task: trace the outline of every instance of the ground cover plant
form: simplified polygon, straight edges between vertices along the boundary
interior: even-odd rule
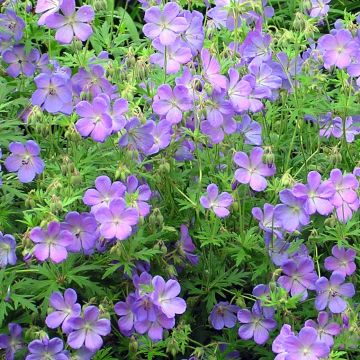
[[[359,273],[357,268],[360,251],[359,205],[360,149],[360,6],[357,1],[315,0],[179,0],[175,1],[57,0],[0,0],[0,199],[0,355],[7,360],[204,359],[283,360],[360,359],[359,298]]]

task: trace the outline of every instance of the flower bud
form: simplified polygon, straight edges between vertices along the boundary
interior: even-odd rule
[[[138,349],[138,343],[135,337],[133,336],[131,336],[129,344],[129,352],[133,354],[136,353],[137,353]]]
[[[166,350],[167,353],[172,355],[172,357],[176,357],[177,354],[180,350],[179,346],[175,339],[170,339],[170,341],[168,343]]]
[[[107,0],[94,0],[93,5],[95,11],[106,10],[107,10]]]
[[[286,173],[285,172],[281,178],[281,184],[286,187],[292,187],[295,183],[296,182],[294,178],[293,178],[289,172],[288,170]]]

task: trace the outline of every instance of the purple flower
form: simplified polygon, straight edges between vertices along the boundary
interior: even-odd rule
[[[263,208],[263,212],[259,207],[252,208],[252,214],[259,222],[259,227],[267,233],[271,235],[273,234],[278,238],[282,238],[281,228],[281,224],[280,220],[274,217],[274,211],[275,207],[271,204],[265,203]]]
[[[343,297],[351,298],[355,295],[355,291],[353,283],[344,283],[346,277],[340,272],[334,271],[331,276],[329,281],[326,277],[319,278],[316,282],[316,286],[317,296],[315,302],[315,306],[317,310],[324,310],[328,306],[331,312],[336,314],[343,312],[347,308],[347,304]]]
[[[211,140],[214,144],[217,144],[222,142],[225,136],[225,134],[231,134],[235,132],[236,130],[237,123],[236,122],[232,116],[223,116],[223,123],[215,127],[211,125],[210,121],[206,120],[201,122],[201,130],[204,134],[208,135]]]
[[[133,311],[133,306],[137,299],[134,293],[128,295],[125,302],[117,302],[114,307],[115,313],[120,317],[118,321],[118,326],[121,333],[125,336],[129,336],[133,333],[134,329],[135,315]]]
[[[20,182],[24,183],[28,183],[32,181],[35,177],[37,175],[41,174],[44,170],[45,165],[43,161],[39,156],[40,148],[36,142],[30,140],[23,144],[19,142],[14,142],[10,143],[9,148],[12,154],[7,157],[5,161],[5,166],[9,172],[16,172]]]
[[[112,132],[115,133],[123,129],[127,121],[126,117],[124,115],[128,110],[128,103],[126,99],[121,98],[116,100],[115,100],[110,114],[112,118],[113,125],[112,126]]]
[[[264,153],[263,149],[259,147],[254,147],[251,151],[250,156],[243,152],[239,152],[235,153],[233,159],[236,164],[239,168],[235,172],[235,179],[240,183],[245,184],[249,184],[251,188],[255,191],[263,191],[267,186],[267,182],[265,177],[272,176],[275,174],[276,170],[275,165],[269,165],[262,162],[263,153]]]
[[[342,138],[344,134],[344,130],[345,132],[345,136],[347,143],[351,143],[355,140],[355,136],[357,136],[360,132],[360,130],[358,126],[353,124],[353,117],[349,116],[345,118],[345,123],[343,123],[343,121],[340,117],[336,117],[331,121],[333,121],[332,128],[332,135],[336,138]]]
[[[239,337],[244,340],[248,340],[254,337],[254,340],[257,344],[262,345],[268,340],[269,336],[269,331],[273,330],[276,326],[276,321],[272,319],[268,319],[264,318],[262,314],[257,312],[252,312],[246,309],[244,310],[239,310],[237,314],[238,320],[245,325],[241,325],[238,331]]]
[[[291,296],[302,295],[301,300],[304,301],[308,296],[308,290],[315,290],[315,282],[317,281],[318,277],[314,270],[314,264],[312,260],[308,258],[303,258],[297,263],[293,260],[286,262],[282,265],[282,270],[285,275],[279,276],[278,282],[286,291],[291,293]]]
[[[68,231],[73,234],[73,238],[71,244],[67,248],[68,251],[73,252],[77,252],[84,251],[85,255],[91,253],[95,246],[99,235],[97,231],[97,223],[93,214],[73,212],[70,212],[66,215],[65,220],[61,225],[63,229]]]
[[[45,23],[46,18],[50,15],[55,13],[59,10],[63,0],[38,0],[36,4],[35,13],[40,14],[38,13],[43,13],[39,19],[38,21],[38,25],[44,25]]]
[[[17,260],[16,251],[16,241],[15,239],[12,235],[8,234],[3,234],[0,230],[0,268],[5,268],[8,264],[13,265],[15,265]]]
[[[216,184],[210,184],[207,188],[207,195],[201,196],[200,201],[201,205],[206,209],[210,209],[214,211],[215,215],[220,218],[227,217],[230,213],[227,208],[231,206],[233,199],[231,195],[226,192],[222,192],[220,195]]]
[[[18,17],[14,11],[8,8],[7,8],[4,14],[0,14],[0,44],[3,39],[7,41],[13,38],[17,43],[23,36],[23,30],[25,27],[25,23],[21,17]]]
[[[117,199],[123,198],[125,193],[126,188],[125,185],[118,181],[112,183],[110,178],[106,176],[98,176],[95,181],[95,189],[88,189],[85,193],[83,199],[84,204],[91,206],[91,213],[95,213],[99,209],[104,206],[107,207],[112,200]]]
[[[311,0],[311,6],[310,13],[310,17],[314,18],[319,17],[324,17],[328,12],[330,8],[329,4],[331,0]]]
[[[60,338],[54,337],[56,338],[49,339],[46,335],[43,339],[39,340],[35,340],[30,343],[28,347],[30,354],[26,356],[25,360],[38,360],[42,359],[61,360],[68,360],[69,356],[67,351],[63,350],[64,347],[63,342]]]
[[[261,137],[262,130],[261,125],[257,122],[252,120],[249,115],[245,114],[242,117],[242,121],[238,124],[237,128],[237,132],[238,132],[243,135],[245,140],[244,142],[245,144],[256,145],[258,146],[262,144],[262,135]]]
[[[31,49],[29,53],[25,53],[25,46],[21,44],[17,44],[12,47],[6,50],[2,53],[2,57],[3,61],[10,65],[8,67],[6,70],[7,74],[12,77],[16,77],[21,74],[30,77],[35,73],[36,67],[36,63],[40,57],[40,52],[36,49]]]
[[[49,258],[55,263],[59,263],[63,261],[67,258],[68,253],[66,247],[71,244],[73,237],[69,231],[65,230],[61,230],[61,227],[59,223],[55,221],[48,224],[47,231],[45,231],[39,227],[36,227],[32,229],[29,236],[32,241],[36,244],[34,248],[34,254],[36,258],[40,261],[44,261]]]
[[[95,16],[93,8],[87,5],[81,6],[76,12],[75,7],[75,0],[63,0],[60,8],[63,14],[55,13],[48,15],[45,20],[46,26],[53,29],[57,29],[55,39],[62,44],[70,44],[74,36],[81,41],[85,41],[92,35],[93,31],[91,27],[88,23],[92,21]]]
[[[188,63],[192,58],[192,54],[190,49],[184,45],[184,42],[178,39],[171,45],[166,47],[160,43],[160,39],[155,39],[152,44],[153,46],[158,52],[151,55],[150,60],[151,64],[156,64],[165,70],[165,63],[166,65],[166,74],[172,74],[177,73],[180,69],[180,65]]]
[[[126,205],[125,200],[120,198],[121,199],[115,199],[110,202],[108,207],[102,207],[96,211],[95,216],[96,220],[101,224],[99,230],[101,235],[106,239],[111,239],[115,238],[119,240],[124,240],[131,235],[133,230],[132,226],[137,225],[139,218],[139,214],[137,210],[133,208],[127,208]]]
[[[19,349],[23,348],[22,335],[22,330],[21,326],[15,323],[9,323],[8,327],[9,331],[9,335],[4,334],[0,334],[0,349],[5,349],[5,360],[14,360],[15,354]]]
[[[343,175],[339,169],[333,169],[330,174],[330,179],[333,183],[336,191],[332,199],[332,204],[335,206],[338,219],[342,222],[346,222],[348,220],[352,217],[352,213],[359,208],[359,201],[357,191],[359,184],[356,178],[353,174],[347,174]]]
[[[179,16],[181,9],[177,3],[173,2],[168,2],[162,10],[157,6],[152,7],[146,10],[145,13],[144,19],[146,23],[143,28],[143,32],[148,38],[153,39],[159,38],[161,44],[165,46],[172,45],[180,34],[186,30],[188,26],[188,24],[185,18]]]
[[[219,63],[217,59],[210,54],[209,50],[203,49],[201,52],[202,74],[205,81],[211,85],[215,91],[220,91],[227,88],[227,78],[223,75],[220,74],[221,68]]]
[[[50,113],[54,113],[61,112],[65,114],[70,114],[72,111],[72,92],[69,80],[66,76],[59,74],[53,74],[43,73],[34,78],[37,89],[33,94],[31,98],[32,105],[37,105],[44,109]]]
[[[191,50],[193,56],[197,55],[198,52],[202,49],[204,41],[204,29],[202,25],[203,23],[203,14],[197,11],[191,11],[186,10],[182,12],[182,16],[186,19],[188,25],[186,30],[181,34],[181,38],[185,43]]]
[[[158,122],[159,123],[154,123],[154,126],[152,134],[154,141],[154,143],[152,147],[144,154],[149,155],[150,155],[158,153],[159,151],[168,147],[171,141],[172,131],[172,124],[168,121],[165,119]]]
[[[66,334],[71,333],[72,329],[71,325],[69,324],[69,320],[73,317],[79,316],[81,312],[81,308],[80,304],[76,303],[77,299],[76,291],[70,288],[65,290],[64,295],[59,292],[55,292],[51,294],[49,301],[50,306],[55,310],[46,316],[45,322],[48,327],[52,329],[58,328],[62,324],[62,331]]]
[[[237,319],[237,315],[236,315],[239,310],[238,306],[234,305],[231,305],[227,302],[220,302],[215,305],[210,314],[209,319],[212,325],[216,330],[220,330],[224,328],[224,327],[228,328],[232,328],[235,326]]]
[[[358,48],[358,44],[354,40],[350,31],[348,30],[342,29],[337,31],[335,35],[327,34],[321,37],[318,41],[318,49],[323,53],[324,67],[328,70],[331,66],[335,66],[341,69],[346,67],[350,64],[352,56],[355,55]]]
[[[247,81],[243,79],[240,80],[240,76],[238,71],[234,68],[230,68],[228,73],[229,75],[229,81],[227,87],[227,92],[232,105],[236,111],[240,112],[249,110],[250,106],[250,102],[249,97],[252,92],[252,88],[251,84]]]
[[[341,248],[336,245],[332,249],[332,256],[325,258],[324,266],[326,270],[340,272],[344,276],[350,276],[355,272],[356,268],[355,261],[356,253],[353,249],[349,249]]]
[[[309,172],[307,177],[308,183],[307,185],[297,184],[293,187],[292,192],[295,197],[307,199],[304,205],[305,210],[310,216],[316,212],[322,215],[327,215],[331,213],[333,209],[333,204],[330,202],[335,193],[335,189],[333,183],[329,180],[321,182],[321,175],[315,171]]]
[[[109,334],[111,330],[110,320],[103,318],[99,318],[100,314],[99,309],[95,306],[88,306],[84,311],[83,317],[74,317],[69,320],[69,325],[74,329],[68,336],[67,342],[69,346],[75,349],[78,349],[85,345],[85,347],[91,351],[97,351],[102,347],[103,343],[102,336],[105,336]]]
[[[326,344],[330,347],[332,347],[334,343],[333,336],[340,334],[341,330],[340,325],[334,322],[329,323],[329,316],[328,312],[320,311],[317,318],[317,323],[312,320],[308,320],[304,323],[306,327],[311,327],[316,329],[318,335],[317,340]]]
[[[291,326],[287,324],[284,324],[281,329],[279,334],[274,340],[272,344],[272,351],[277,354],[278,354],[275,358],[274,360],[286,360],[286,356],[288,355],[287,349],[285,343],[285,341],[288,336],[295,335],[291,328]]]
[[[109,135],[111,134],[113,126],[112,119],[109,113],[110,99],[105,95],[95,97],[91,104],[87,101],[83,101],[79,102],[76,106],[76,112],[81,118],[77,122],[75,126],[78,132],[84,137],[90,136],[94,141],[100,142],[104,142]]]
[[[297,337],[295,334],[291,335],[285,337],[284,342],[284,346],[286,350],[287,354],[285,358],[287,360],[318,360],[322,358],[326,358],[329,354],[330,350],[329,346],[324,343],[317,340],[318,336],[316,330],[311,327],[302,328]]]
[[[177,296],[181,292],[180,284],[175,280],[171,279],[166,282],[161,276],[155,276],[152,280],[154,291],[152,295],[152,299],[155,305],[157,305],[162,312],[166,317],[170,318],[174,318],[176,314],[181,314],[185,312],[186,308],[186,302],[181,298]]]
[[[139,216],[146,217],[150,212],[151,206],[147,203],[151,197],[151,189],[147,184],[139,185],[138,179],[134,175],[130,175],[127,179],[126,186],[127,190],[126,191],[126,199],[127,205],[138,210]]]
[[[256,312],[263,315],[266,319],[273,318],[275,311],[274,307],[266,306],[266,301],[270,300],[270,289],[269,285],[260,284],[256,286],[255,286],[252,292],[252,296],[253,294],[257,299],[254,304],[252,310],[254,312]]]
[[[195,254],[194,253],[196,248],[189,234],[188,228],[186,225],[182,224],[180,227],[180,232],[181,234],[180,239],[178,242],[178,246],[180,250],[181,253],[185,255],[192,265],[197,265],[199,261],[199,257]]]
[[[226,117],[229,117],[234,114],[234,110],[230,101],[225,99],[225,92],[223,91],[218,92],[214,91],[209,95],[205,102],[205,110],[206,114],[205,117],[212,127],[218,127],[222,125]]]
[[[154,142],[153,136],[151,135],[154,130],[155,125],[153,121],[148,121],[143,126],[138,118],[134,117],[127,122],[125,126],[125,133],[119,140],[119,147],[127,147],[132,151],[136,150],[141,151],[145,153],[149,151],[152,146],[153,146]]]
[[[152,106],[155,113],[165,117],[167,121],[171,124],[176,124],[181,121],[183,116],[183,112],[190,110],[193,106],[186,87],[179,85],[175,86],[172,91],[171,87],[167,84],[159,86],[157,93],[157,96],[154,101]]]
[[[240,54],[245,61],[249,62],[254,59],[261,60],[265,62],[271,58],[271,49],[270,51],[271,36],[268,34],[264,34],[257,30],[249,32],[246,37],[239,49]]]
[[[275,217],[280,220],[284,229],[290,232],[292,232],[299,228],[300,225],[304,226],[310,223],[310,219],[309,215],[304,208],[306,199],[300,198],[295,197],[291,190],[285,189],[280,192],[280,199],[283,204],[276,205],[274,212]]]

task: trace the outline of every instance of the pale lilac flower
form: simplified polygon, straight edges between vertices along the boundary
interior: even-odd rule
[[[252,312],[246,309],[244,310],[239,310],[237,315],[238,319],[242,325],[240,327],[238,331],[239,337],[244,340],[248,340],[254,337],[254,340],[257,344],[262,345],[268,340],[269,336],[269,331],[273,330],[276,326],[276,321],[272,319],[267,319],[263,317],[263,315],[257,312]]]
[[[7,157],[5,161],[5,165],[6,169],[10,172],[17,172],[19,180],[23,183],[28,183],[32,181],[35,177],[37,175],[41,174],[44,170],[45,165],[43,161],[39,156],[41,149],[35,141],[30,140],[23,144],[19,142],[14,142],[10,143],[9,148],[12,154]]]
[[[315,306],[317,310],[324,310],[327,306],[331,312],[336,314],[342,312],[347,309],[347,304],[344,298],[352,298],[355,294],[355,289],[353,283],[344,283],[346,277],[340,272],[334,271],[331,276],[329,281],[326,277],[319,278],[316,282],[316,286],[317,296],[315,302]]]
[[[273,233],[276,238],[282,238],[283,236],[281,229],[282,227],[281,222],[278,218],[274,217],[274,211],[275,207],[271,204],[265,203],[263,207],[263,211],[258,207],[254,207],[252,210],[252,214],[259,222],[259,227],[266,233],[270,234],[271,236]]]
[[[152,280],[154,291],[151,297],[155,305],[157,305],[162,312],[169,318],[174,318],[176,314],[183,314],[186,310],[186,302],[181,298],[177,296],[181,292],[180,284],[175,280],[171,279],[166,282],[161,276],[155,276]]]
[[[125,185],[118,181],[112,183],[110,178],[107,176],[98,176],[95,181],[95,189],[88,189],[85,193],[83,199],[84,204],[91,206],[91,213],[95,213],[99,209],[104,206],[107,207],[112,200],[122,198],[124,197],[126,188]]]
[[[121,333],[125,336],[130,336],[134,331],[135,313],[134,315],[133,308],[134,304],[137,299],[134,293],[127,295],[126,302],[117,302],[114,307],[115,313],[120,317],[118,321],[118,326]]]
[[[203,49],[201,53],[202,75],[205,81],[212,85],[215,91],[221,91],[221,89],[226,89],[227,85],[227,78],[223,75],[220,74],[221,68],[219,63],[217,59],[210,54],[209,50]]]
[[[63,0],[60,6],[63,15],[56,13],[48,15],[45,20],[45,24],[50,28],[57,29],[55,37],[56,40],[63,44],[70,44],[74,36],[81,41],[85,41],[92,35],[93,31],[89,24],[94,19],[95,15],[93,8],[91,6],[85,5],[81,6],[76,12],[75,7],[75,0]]]
[[[239,49],[240,54],[245,61],[249,62],[254,59],[261,60],[265,62],[271,58],[271,48],[270,50],[271,37],[269,34],[263,33],[257,30],[249,32],[246,37]]]
[[[311,215],[317,212],[322,215],[327,215],[331,213],[334,207],[331,200],[335,193],[335,189],[333,183],[329,180],[325,181],[321,181],[321,176],[317,171],[312,171],[308,173],[307,179],[308,181],[307,185],[301,184],[297,184],[293,187],[292,192],[294,196],[298,198],[302,198],[306,199],[304,206],[304,208],[309,215]]]
[[[212,126],[210,122],[211,121],[206,120],[201,122],[200,128],[202,132],[206,135],[208,135],[212,143],[217,144],[222,142],[225,136],[225,134],[230,135],[228,134],[233,134],[236,130],[237,123],[236,122],[232,116],[224,116],[223,118],[223,122],[221,125],[217,126]]]
[[[247,81],[243,79],[240,80],[240,76],[238,71],[234,68],[230,68],[228,74],[229,72],[229,80],[227,88],[227,92],[230,100],[235,110],[239,112],[246,111],[250,109],[250,102],[249,97],[252,92],[252,88],[251,84]]]
[[[230,213],[228,209],[231,205],[233,201],[232,196],[226,192],[222,192],[220,195],[216,184],[210,184],[207,188],[207,195],[201,196],[200,201],[201,205],[206,209],[210,209],[214,212],[217,217],[221,218],[229,216]]]
[[[172,124],[167,120],[165,119],[158,122],[159,123],[154,123],[154,126],[152,134],[154,140],[154,144],[153,145],[149,150],[144,153],[147,155],[152,155],[158,153],[159,151],[168,147],[171,141],[172,131]]]
[[[355,272],[356,268],[355,262],[356,254],[355,250],[349,249],[341,248],[336,245],[332,249],[332,256],[325,258],[324,266],[326,270],[339,272],[345,276],[350,276]]]
[[[243,152],[239,152],[235,153],[233,159],[236,164],[239,168],[235,172],[235,179],[240,183],[245,184],[249,184],[251,188],[255,191],[263,191],[267,186],[267,182],[265,177],[273,176],[276,172],[276,168],[274,164],[270,165],[263,163],[262,158],[264,152],[262,148],[258,147],[254,147],[251,151],[250,156]]]
[[[16,241],[14,237],[12,235],[8,234],[3,234],[0,230],[0,268],[4,268],[8,265],[15,265],[17,260],[16,251]]]
[[[333,337],[341,333],[341,328],[339,324],[334,322],[330,323],[329,314],[326,312],[322,311],[318,313],[317,322],[313,320],[308,320],[305,322],[305,326],[310,327],[316,329],[318,335],[317,340],[326,344],[330,347],[332,347],[334,343]]]
[[[159,38],[161,44],[165,46],[172,45],[180,34],[186,30],[188,26],[188,24],[185,18],[179,16],[181,9],[179,5],[175,2],[170,2],[165,5],[163,9],[157,6],[152,7],[146,10],[145,13],[144,19],[146,23],[143,28],[143,32],[148,38],[153,39]]]
[[[274,360],[286,360],[286,356],[288,355],[287,349],[285,343],[286,338],[291,335],[295,335],[291,328],[291,326],[287,324],[284,324],[281,329],[279,334],[274,340],[272,344],[272,351],[277,354]]]
[[[72,329],[71,325],[69,324],[69,320],[73,317],[79,316],[81,312],[81,308],[80,304],[76,303],[77,299],[76,291],[70,288],[65,290],[64,295],[59,292],[55,292],[51,294],[49,301],[50,306],[55,310],[48,314],[45,320],[46,325],[52,329],[58,328],[62,324],[61,330],[66,334],[71,333]]]
[[[318,17],[322,17],[326,15],[331,7],[327,4],[329,4],[331,0],[311,0],[311,6],[310,13],[310,17],[314,18]]]
[[[21,17],[17,16],[16,12],[8,8],[7,7],[5,13],[0,14],[0,45],[3,40],[6,41],[13,39],[17,42],[20,41],[23,36],[23,30],[25,27],[25,23]]]
[[[295,334],[287,336],[284,340],[284,347],[287,353],[285,360],[317,360],[325,358],[329,355],[330,351],[329,346],[324,343],[317,340],[317,334],[316,330],[310,327],[302,328],[297,337]]]
[[[30,354],[26,356],[25,360],[41,360],[45,359],[58,360],[69,360],[68,352],[64,350],[64,345],[61,339],[57,337],[50,339],[46,336],[40,340],[35,340],[30,343],[28,347]]]
[[[210,314],[209,319],[212,325],[216,330],[220,330],[224,328],[224,327],[229,328],[233,328],[237,321],[237,315],[236,315],[239,310],[238,306],[229,304],[228,302],[220,302],[215,305]]]
[[[135,175],[130,175],[126,181],[126,202],[129,207],[135,208],[139,212],[139,216],[146,217],[150,212],[151,207],[148,203],[152,195],[151,190],[148,184],[144,184],[140,185],[138,180]]]
[[[99,310],[96,306],[88,306],[84,311],[83,316],[73,317],[69,320],[69,325],[72,327],[73,331],[68,335],[67,342],[69,346],[75,349],[80,349],[83,345],[91,351],[96,351],[100,349],[103,345],[103,341],[102,337],[107,335],[111,332],[111,327],[110,320],[101,317]]]
[[[63,261],[67,258],[68,253],[66,248],[72,241],[72,235],[69,231],[65,230],[61,230],[61,227],[59,223],[53,220],[48,226],[46,231],[45,231],[39,227],[36,227],[32,229],[29,236],[32,241],[36,244],[34,248],[34,254],[36,258],[40,261],[44,261],[49,258],[55,263],[59,263]]]
[[[355,140],[355,136],[359,135],[360,131],[360,130],[359,126],[355,125],[353,122],[353,117],[349,116],[345,118],[345,122],[343,125],[343,121],[340,117],[336,117],[331,121],[333,121],[332,128],[332,135],[336,138],[342,138],[344,134],[344,130],[345,132],[345,136],[347,143],[351,143]]]
[[[100,224],[99,230],[101,235],[106,239],[111,239],[115,238],[118,240],[124,240],[132,234],[133,230],[132,226],[137,225],[139,218],[139,214],[137,210],[133,208],[127,208],[126,205],[125,200],[120,198],[121,199],[115,199],[110,202],[108,207],[102,207],[96,211],[95,216],[96,219]]]
[[[44,25],[45,21],[48,16],[57,12],[62,4],[63,0],[38,0],[36,4],[35,13],[38,13],[36,14],[42,13],[42,14],[38,21],[38,25]]]
[[[283,273],[285,274],[279,277],[278,282],[286,291],[291,293],[291,296],[302,295],[301,302],[308,298],[308,290],[315,290],[315,282],[317,281],[318,277],[314,270],[314,264],[312,260],[308,258],[303,258],[297,263],[293,260],[288,261],[281,266]]]
[[[295,197],[291,190],[285,189],[280,192],[280,198],[282,204],[276,205],[274,212],[275,217],[280,220],[284,229],[290,232],[292,232],[299,228],[299,226],[304,226],[309,224],[310,220],[309,215],[304,208],[306,199],[300,198]]]
[[[186,20],[188,24],[187,29],[181,34],[181,38],[191,50],[193,56],[197,55],[198,51],[199,53],[203,47],[204,40],[205,34],[203,26],[203,18],[204,18],[203,14],[195,10],[191,12],[187,10],[182,11],[182,15]]]
[[[237,126],[237,132],[243,135],[245,140],[244,143],[247,144],[254,145],[258,145],[256,146],[262,145],[262,129],[261,125],[257,122],[252,120],[249,115],[245,114],[242,116],[242,120]]]

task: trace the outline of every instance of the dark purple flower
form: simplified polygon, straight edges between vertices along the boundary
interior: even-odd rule
[[[45,231],[39,227],[36,227],[32,229],[29,236],[32,241],[36,244],[34,248],[34,254],[36,258],[40,261],[44,261],[49,258],[55,263],[59,263],[63,261],[67,258],[68,253],[66,247],[71,244],[73,237],[69,231],[65,230],[61,230],[61,227],[59,223],[55,221],[48,224],[47,231]]]
[[[176,85],[172,91],[171,87],[167,84],[160,86],[157,91],[157,97],[155,98],[152,106],[155,113],[165,117],[167,121],[171,124],[176,124],[181,121],[183,116],[183,112],[190,110],[193,106],[192,101],[189,95],[187,88],[181,85]]]
[[[224,328],[224,327],[229,328],[233,328],[237,321],[237,315],[236,315],[239,310],[238,306],[234,305],[231,305],[227,302],[220,302],[215,305],[210,314],[209,319],[212,325],[216,330],[220,330]]]
[[[233,201],[232,196],[226,192],[222,192],[220,195],[216,184],[210,184],[207,188],[207,195],[201,196],[200,201],[201,205],[206,209],[210,209],[214,212],[217,217],[221,218],[229,216],[230,213],[228,209],[231,205]]]
[[[309,215],[304,208],[306,199],[300,198],[295,197],[291,190],[285,189],[280,192],[280,199],[283,204],[276,205],[274,212],[274,216],[281,221],[283,228],[288,231],[292,232],[299,228],[299,226],[304,226],[309,224],[310,220]]]
[[[165,5],[163,9],[157,6],[152,7],[146,10],[145,13],[144,19],[146,23],[143,28],[143,32],[148,38],[153,39],[159,38],[161,44],[165,46],[172,45],[180,34],[186,30],[188,26],[188,24],[185,18],[179,16],[181,9],[179,5],[175,2],[170,2]]]
[[[110,320],[101,317],[99,310],[96,306],[88,306],[84,311],[83,317],[72,317],[69,321],[69,325],[72,327],[73,331],[68,335],[67,342],[69,346],[75,349],[80,349],[83,345],[91,351],[97,351],[102,347],[103,343],[102,336],[105,336],[109,334],[111,330],[111,325]]]
[[[318,49],[322,52],[324,61],[324,67],[328,70],[331,66],[335,66],[341,69],[345,68],[350,64],[352,56],[355,55],[358,50],[358,45],[356,41],[355,42],[352,35],[349,30],[342,29],[333,34],[327,34],[321,37],[318,41]]]
[[[197,265],[199,261],[199,257],[195,254],[194,253],[196,248],[189,234],[188,228],[186,225],[182,224],[180,227],[180,232],[181,234],[180,239],[178,242],[178,246],[180,250],[181,253],[185,255],[192,265]]]
[[[73,212],[69,212],[66,216],[64,221],[61,225],[63,229],[68,231],[73,234],[73,238],[71,244],[67,248],[68,251],[73,252],[77,252],[84,251],[85,255],[91,253],[95,246],[99,235],[97,231],[97,223],[93,214]]]
[[[41,174],[44,170],[45,165],[43,161],[39,156],[40,148],[36,142],[30,140],[23,144],[19,142],[14,142],[10,143],[9,148],[12,154],[7,157],[5,161],[5,166],[9,172],[17,172],[18,179],[23,183],[28,183],[32,181],[35,177],[37,175]]]
[[[326,270],[340,272],[344,276],[350,276],[355,272],[356,268],[355,260],[356,254],[355,250],[349,249],[341,248],[336,245],[332,249],[332,256],[325,258],[324,266]]]
[[[157,51],[157,53],[155,53],[150,56],[150,61],[152,64],[156,64],[165,69],[166,64],[166,74],[172,74],[176,73],[180,70],[180,66],[189,62],[192,58],[192,54],[190,49],[184,45],[184,42],[178,39],[171,45],[166,47],[160,43],[160,39],[155,39],[152,44]]]
[[[15,356],[15,353],[22,348],[23,348],[22,335],[22,330],[21,326],[15,323],[9,323],[8,327],[9,331],[9,335],[4,334],[0,334],[0,349],[5,349],[5,360],[14,360]]]
[[[59,292],[55,292],[51,294],[49,301],[50,306],[55,310],[46,316],[45,322],[48,327],[52,329],[58,328],[62,324],[62,330],[66,335],[72,331],[72,327],[70,326],[69,321],[72,317],[76,317],[80,315],[81,311],[81,307],[80,304],[76,303],[77,299],[76,291],[70,288],[65,290],[64,295]]]
[[[45,22],[46,26],[53,29],[57,29],[55,37],[56,40],[63,44],[70,44],[74,36],[81,41],[85,41],[92,35],[93,31],[89,24],[94,19],[95,15],[93,8],[91,6],[85,5],[81,6],[76,12],[75,7],[75,0],[63,0],[60,6],[60,9],[64,15],[57,13],[50,14],[46,17]]]
[[[275,165],[270,165],[263,163],[262,158],[264,152],[262,148],[258,147],[254,147],[251,152],[249,157],[245,152],[239,152],[235,153],[233,159],[236,164],[239,168],[235,172],[235,179],[240,183],[245,184],[249,184],[251,188],[255,191],[263,191],[267,186],[267,182],[265,177],[272,176],[275,174],[276,170]]]
[[[245,140],[244,143],[247,144],[254,145],[258,145],[256,146],[262,145],[262,130],[261,125],[257,122],[252,120],[249,115],[246,114],[242,116],[242,121],[238,124],[237,128],[237,132],[238,132],[243,135]]]
[[[217,59],[210,54],[209,50],[203,49],[201,52],[202,74],[203,78],[207,82],[212,86],[215,91],[220,91],[227,88],[227,78],[223,75],[220,74],[221,68],[219,63]]]
[[[319,278],[316,282],[316,286],[317,296],[315,302],[315,306],[317,310],[324,310],[328,306],[331,312],[336,314],[342,312],[347,309],[347,304],[343,297],[351,298],[355,295],[355,291],[353,283],[344,283],[346,277],[340,272],[334,271],[331,276],[329,281],[326,277]]]
[[[95,181],[95,189],[88,189],[85,193],[83,199],[84,204],[91,206],[91,213],[95,213],[99,209],[104,206],[107,207],[112,200],[117,199],[124,198],[126,188],[124,184],[118,181],[112,183],[110,178],[107,176],[98,176]]]
[[[17,260],[16,251],[16,241],[15,239],[12,235],[8,234],[3,234],[0,230],[0,268],[5,268],[8,264],[13,265],[15,265]]]
[[[31,49],[29,53],[25,52],[25,46],[21,44],[17,44],[12,47],[6,50],[2,53],[2,57],[3,61],[10,65],[6,69],[7,74],[13,77],[17,77],[21,74],[29,77],[33,75],[36,69],[36,63],[40,57],[40,52],[36,49]]]
[[[76,128],[79,133],[84,137],[90,136],[94,141],[100,142],[104,142],[109,135],[111,134],[113,127],[112,119],[109,113],[110,109],[110,100],[104,93],[103,95],[95,97],[91,104],[87,101],[83,101],[79,102],[76,106],[76,113],[81,117],[76,123]]]
[[[154,291],[151,297],[155,305],[159,307],[159,308],[166,317],[170,318],[174,318],[176,314],[183,314],[186,310],[186,302],[181,298],[177,296],[181,292],[180,284],[175,280],[171,279],[166,282],[161,276],[155,276],[152,280]]]
[[[49,339],[46,335],[43,339],[39,340],[35,340],[30,343],[28,347],[30,354],[26,356],[25,360],[38,360],[42,359],[57,360],[69,360],[68,352],[64,350],[63,342],[60,338],[54,337],[56,338]]]
[[[3,38],[6,41],[13,38],[17,43],[23,36],[23,30],[25,27],[25,23],[21,17],[18,17],[16,13],[12,9],[7,8],[4,14],[0,14],[0,44]]]
[[[269,336],[269,331],[273,330],[276,326],[276,321],[272,319],[267,319],[263,317],[263,315],[257,312],[252,312],[246,309],[244,310],[239,310],[237,314],[238,319],[242,325],[240,327],[238,331],[239,337],[244,340],[248,340],[254,337],[254,340],[257,344],[262,345],[268,340]]]
[[[334,322],[329,323],[329,313],[322,311],[318,313],[317,322],[313,320],[308,320],[304,323],[306,327],[311,327],[316,329],[318,335],[317,340],[326,344],[330,347],[332,347],[334,343],[333,336],[340,334],[341,328],[339,324]]]
[[[329,180],[321,182],[321,176],[317,171],[312,171],[308,173],[307,179],[308,181],[307,185],[301,184],[297,184],[293,187],[292,192],[295,197],[307,199],[304,205],[305,210],[310,216],[316,212],[322,215],[327,215],[331,213],[333,209],[333,204],[330,202],[335,193],[335,189],[333,183]]]
[[[151,207],[148,203],[152,195],[151,190],[148,184],[143,184],[139,186],[139,182],[135,175],[131,175],[127,178],[126,185],[126,202],[129,207],[135,208],[139,212],[139,216],[146,217],[150,212]]]
[[[339,169],[333,169],[330,174],[330,179],[333,183],[336,191],[332,199],[332,204],[335,206],[338,219],[342,222],[346,222],[348,220],[352,217],[352,213],[356,211],[359,207],[359,201],[357,191],[359,184],[355,176],[351,173],[343,175]]]
[[[69,115],[72,111],[72,92],[69,80],[66,76],[59,74],[53,74],[43,73],[34,78],[37,89],[33,94],[31,98],[32,105],[37,105],[44,109],[50,113],[54,113],[61,112]]]
[[[303,258],[297,263],[293,260],[284,263],[282,266],[283,275],[279,277],[278,282],[286,291],[291,293],[291,296],[302,295],[301,300],[304,301],[308,296],[308,290],[315,290],[315,282],[317,281],[318,277],[314,270],[314,264],[312,260],[308,258]]]
[[[99,230],[101,235],[106,239],[111,239],[115,238],[118,240],[124,240],[131,235],[133,230],[132,226],[137,225],[139,218],[139,214],[137,210],[133,208],[127,208],[126,205],[125,200],[120,198],[121,199],[115,199],[110,202],[108,207],[102,207],[96,211],[95,216],[96,219],[100,224]]]
[[[295,334],[287,336],[284,340],[284,347],[286,350],[287,354],[285,358],[287,360],[317,360],[325,358],[329,355],[330,351],[329,346],[322,342],[319,342],[317,338],[318,336],[316,330],[311,327],[306,327],[302,328],[297,337]]]

